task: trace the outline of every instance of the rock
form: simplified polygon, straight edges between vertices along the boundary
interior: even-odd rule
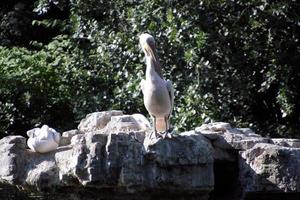
[[[252,129],[248,128],[238,128],[236,129],[245,135],[249,136],[250,137],[262,137],[260,135],[256,134],[255,133]]]
[[[137,166],[141,168],[135,167],[130,169],[139,169],[127,174],[122,174],[122,177],[130,183],[142,182],[146,187],[156,191],[165,191],[163,190],[178,191],[182,190],[189,193],[194,191],[203,192],[212,191],[214,183],[213,168],[213,161],[212,148],[209,142],[202,136],[197,134],[193,131],[182,133],[170,139],[168,138],[164,139],[160,138],[155,139],[145,138],[143,158],[141,163],[139,157],[135,158]],[[140,173],[143,175],[137,176],[135,175]],[[135,180],[131,178],[135,176]],[[124,170],[128,172],[128,169]]]
[[[9,136],[0,140],[0,185],[14,185],[29,192],[40,191],[47,196],[51,195],[56,199],[83,199],[93,200],[96,196],[102,199],[137,199],[148,200],[157,198],[176,199],[200,199],[206,200],[210,194],[212,199],[257,199],[261,197],[272,198],[280,194],[292,194],[285,199],[299,199],[300,193],[300,156],[299,139],[272,139],[264,138],[254,133],[251,129],[233,128],[227,123],[219,123],[207,124],[196,128],[195,130],[172,135],[171,138],[149,138],[150,132],[148,121],[143,116],[129,115],[118,115],[121,113],[101,112],[92,117],[88,115],[89,120],[81,121],[82,129],[64,132],[59,147],[53,151],[43,154],[37,153],[26,149],[26,138],[19,136]],[[95,123],[90,120],[96,119]]]
[[[222,149],[233,150],[231,149],[244,150],[251,148],[257,143],[268,143],[271,141],[267,138],[264,138],[259,135],[254,133],[251,129],[245,128],[232,128],[229,124],[225,123],[214,123],[212,124],[205,124],[205,126],[203,126],[196,128],[196,132],[203,135],[211,141],[214,147]],[[210,127],[214,127],[213,129]]]
[[[106,130],[105,134],[94,131],[87,132],[84,134],[76,134],[78,131],[69,131],[63,135],[68,138],[72,137],[70,145],[58,147],[56,150],[46,154],[40,154],[26,149],[25,138],[16,136],[3,138],[0,142],[0,160],[3,165],[0,170],[0,183],[16,184],[30,191],[36,190],[44,192],[56,192],[66,187],[78,190],[80,189],[85,190],[89,189],[98,191],[97,194],[101,194],[101,191],[113,190],[115,194],[141,194],[146,191],[158,195],[169,191],[173,194],[184,195],[196,194],[207,197],[208,193],[213,189],[214,182],[213,169],[213,157],[211,144],[206,138],[201,135],[195,133],[194,131],[183,133],[170,139],[164,139],[160,138],[155,140],[140,138],[137,137],[137,133],[145,135],[145,132],[139,131],[112,131]],[[132,117],[124,116],[126,117],[115,118],[116,122],[112,119],[112,124],[120,124],[116,127],[123,127],[122,123],[127,123],[128,119],[132,120]]]
[[[111,111],[95,112],[87,115],[84,119],[83,118],[78,126],[78,130],[83,132],[87,132],[92,131],[103,129],[111,119],[112,116],[118,116],[123,115],[123,112],[121,111],[113,110]]]
[[[69,143],[73,146],[74,146],[83,142],[80,140],[84,139],[84,134],[76,134],[78,135],[74,135],[71,139],[71,143]]]
[[[238,160],[235,158],[237,158],[234,151],[233,150],[231,151],[227,149],[223,149],[216,147],[214,148],[213,149],[213,153],[214,161],[228,161],[232,162]]]
[[[212,147],[210,143],[201,135],[195,133],[195,131],[191,131],[185,132],[173,136],[170,140],[169,138],[164,139],[160,138],[156,139],[150,139],[150,141],[145,141],[145,146],[147,154],[151,155],[154,160],[162,166],[167,165],[167,166],[174,165],[194,164],[213,163]]]
[[[147,132],[147,131],[151,131],[151,125],[147,118],[144,115],[140,114],[132,114],[131,116],[136,120],[139,125],[140,129],[141,130]]]
[[[240,164],[240,179],[244,193],[266,193],[279,192],[292,193],[300,191],[300,149],[296,148],[291,148],[270,144],[262,143],[258,143],[253,147],[241,153]]]
[[[300,139],[295,139],[279,138],[272,138],[271,141],[271,143],[282,146],[289,147],[300,148]]]
[[[201,127],[197,127],[195,130],[195,131],[197,134],[201,134],[210,140],[215,140],[220,137],[220,134],[224,133],[220,131],[217,132],[209,130],[203,129]]]
[[[144,117],[143,115],[139,116],[135,115],[124,115],[120,116],[113,116],[111,117],[111,121],[107,124],[106,129],[111,132],[125,132],[138,131],[142,131],[149,130],[149,128],[147,128],[148,124],[143,122],[142,120],[144,120],[142,117]],[[136,119],[137,117],[137,121]],[[146,120],[147,120],[146,118],[145,119]]]
[[[62,133],[62,137],[61,138],[59,147],[60,146],[64,146],[69,145],[71,144],[71,140],[73,136],[80,134],[81,134],[83,133],[76,129],[72,129],[74,130],[70,130]]]
[[[216,139],[217,140],[212,141],[212,143],[214,147],[229,150],[233,149],[232,145],[231,144],[232,141],[228,141],[224,138],[226,137],[220,136]]]
[[[6,183],[14,185],[17,185],[23,182],[21,178],[21,176],[27,171],[21,167],[25,166],[26,158],[25,159],[24,153],[26,150],[26,140],[24,137],[20,136],[7,136],[0,140],[0,161],[1,165],[0,170],[0,182]]]
[[[224,133],[224,135],[223,137],[219,137],[217,140],[213,141],[213,146],[217,147],[218,148],[232,150],[230,149],[242,150],[246,150],[253,147],[255,144],[260,143],[268,143],[271,141],[267,138],[259,137],[248,137],[243,135],[239,135],[228,133]]]
[[[218,132],[218,131],[223,132],[232,128],[230,124],[229,123],[221,122],[213,122],[215,123],[204,124],[199,127],[198,128],[199,131],[204,130],[209,130],[213,131]]]

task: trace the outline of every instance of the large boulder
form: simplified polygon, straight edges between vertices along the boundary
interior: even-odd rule
[[[81,120],[80,124],[78,126],[78,130],[83,132],[87,132],[92,131],[103,129],[111,120],[111,117],[114,116],[119,116],[123,115],[123,111],[113,110],[112,111],[108,111],[96,112],[88,114],[85,118]]]
[[[295,192],[300,191],[300,149],[296,148],[285,147],[276,145],[263,143],[258,143],[254,147],[243,152],[241,152],[240,162],[241,170],[240,176],[242,185],[245,192],[267,192],[265,191],[274,192]]]
[[[26,162],[25,155],[27,150],[26,149],[26,140],[24,137],[20,136],[8,136],[0,140],[0,161],[1,165],[0,170],[0,181],[6,183],[14,185],[17,185],[22,184],[23,181],[22,178],[26,172],[26,170],[24,170],[23,165],[24,167]]]
[[[233,128],[229,123],[221,122],[217,122],[213,123],[205,124],[195,129],[196,133],[200,134],[206,137],[211,142],[214,149],[214,156],[215,160],[235,161],[237,157],[234,152],[246,150],[252,148],[255,144],[260,143],[269,143],[270,139],[266,138],[254,133],[251,129],[247,128]]]
[[[205,200],[210,196],[210,200],[230,199],[234,200],[243,199],[300,199],[300,148],[298,139],[268,139],[254,133],[250,128],[233,128],[230,124],[222,122],[202,125],[195,130],[172,135],[168,137],[151,137],[150,124],[146,118],[140,114],[130,115],[124,115],[119,111],[108,111],[91,114],[81,121],[80,130],[72,130],[63,132],[59,147],[54,151],[42,154],[29,150],[26,146],[26,138],[19,136],[9,136],[0,140],[0,187],[11,185],[16,186],[24,191],[42,191],[41,195],[50,193],[56,199],[145,199],[196,199]]]
[[[176,196],[189,195],[202,199],[208,199],[208,193],[214,188],[213,162],[212,147],[210,143],[204,136],[197,134],[193,131],[182,133],[171,138],[149,138],[141,126],[130,116],[125,115],[115,116],[107,113],[103,115],[111,120],[100,125],[99,121],[83,127],[80,131],[72,130],[63,134],[62,146],[51,152],[42,154],[26,149],[26,139],[19,136],[10,136],[0,140],[0,183],[15,185],[28,191],[36,190],[51,193],[66,190],[72,188],[77,191],[93,191],[99,195],[113,200],[117,195],[119,200],[124,194],[124,199],[128,199],[128,195],[139,195],[141,199],[146,199],[159,194],[171,194]],[[140,195],[148,191],[150,196]]]

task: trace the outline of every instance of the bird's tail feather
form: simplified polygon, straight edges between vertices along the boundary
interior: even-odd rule
[[[156,122],[155,126],[157,131],[160,132],[166,132],[164,131],[168,130],[169,126],[169,123],[167,119],[167,124],[166,123],[164,118],[156,118]],[[167,127],[165,126],[167,125]]]

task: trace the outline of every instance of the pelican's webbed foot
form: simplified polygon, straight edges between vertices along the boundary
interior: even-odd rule
[[[173,136],[169,131],[165,131],[167,132],[164,132],[161,136],[163,139],[168,138],[170,139],[174,137]]]
[[[152,139],[155,138],[155,139],[160,137],[160,133],[159,135],[156,131],[152,131],[150,135],[151,140]],[[154,138],[153,136],[154,134]]]

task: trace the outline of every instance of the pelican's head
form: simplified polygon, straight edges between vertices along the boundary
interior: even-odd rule
[[[152,35],[151,37],[151,35],[147,33],[144,33],[140,35],[139,40],[141,47],[144,52],[147,58],[148,57],[149,57],[156,61],[157,61],[156,50],[155,41],[153,37]]]

